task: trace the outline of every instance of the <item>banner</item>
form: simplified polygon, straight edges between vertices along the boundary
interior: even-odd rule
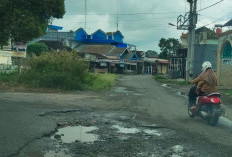
[[[14,42],[13,45],[13,55],[11,56],[16,57],[26,57],[26,45],[27,47],[26,43],[18,42]]]

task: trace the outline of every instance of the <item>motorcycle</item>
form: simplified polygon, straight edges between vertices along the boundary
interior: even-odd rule
[[[191,118],[193,118],[196,116],[198,116],[205,120],[206,120],[207,124],[208,124],[212,126],[218,125],[217,124],[219,120],[219,117],[224,114],[225,114],[225,110],[222,108],[221,104],[220,93],[211,93],[209,94],[205,94],[197,97],[196,106],[196,107],[193,111],[188,105],[188,113]]]

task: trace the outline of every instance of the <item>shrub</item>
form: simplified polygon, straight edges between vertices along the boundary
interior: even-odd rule
[[[20,82],[22,83],[31,85],[35,87],[56,88],[69,90],[84,89],[85,84],[87,83],[91,83],[91,80],[85,79],[89,77],[88,76],[87,68],[88,68],[87,64],[73,52],[74,53],[63,52],[59,53],[55,52],[46,52],[48,53],[43,53],[39,56],[33,56],[27,59],[23,73],[20,76]]]
[[[93,74],[89,75],[88,80],[92,80],[91,81],[87,81],[91,83],[87,84],[86,88],[92,90],[98,90],[109,89],[114,86],[115,82],[115,77],[117,77],[113,74],[110,74],[107,73],[103,74]]]
[[[48,46],[47,48],[46,44],[42,43],[32,43],[34,44],[29,44],[27,47],[27,54],[28,56],[32,56],[32,54],[35,54],[37,56],[41,55],[43,52],[47,52],[48,50]]]

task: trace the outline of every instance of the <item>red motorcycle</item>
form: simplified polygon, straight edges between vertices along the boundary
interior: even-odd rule
[[[221,115],[225,114],[225,110],[221,107],[221,104],[220,93],[212,93],[208,94],[205,94],[201,96],[198,97],[196,103],[196,108],[194,109],[190,109],[190,107],[188,107],[188,113],[191,118],[198,116],[205,120],[206,120],[207,124],[212,125],[212,126],[217,125],[219,118]]]

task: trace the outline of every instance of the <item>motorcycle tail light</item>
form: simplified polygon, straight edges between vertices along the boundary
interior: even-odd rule
[[[208,98],[211,99],[209,100],[213,103],[217,104],[221,103],[221,101],[219,97],[213,96]]]
[[[208,96],[210,97],[206,96],[201,96],[198,101],[199,104],[210,104],[208,103],[220,104],[221,102],[220,98],[217,96]]]

